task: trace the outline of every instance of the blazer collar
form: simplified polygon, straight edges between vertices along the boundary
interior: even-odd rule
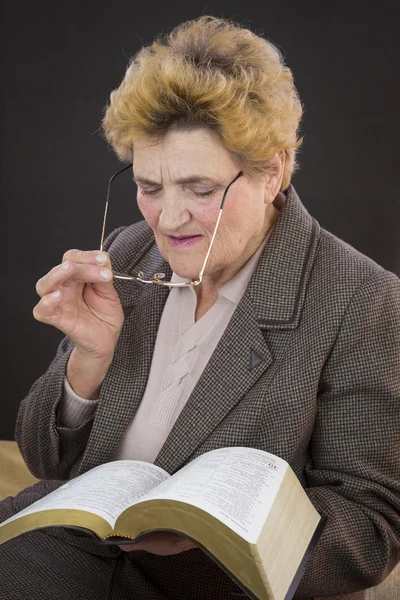
[[[318,223],[308,212],[300,200],[293,186],[288,188],[286,201],[255,271],[247,289],[256,313],[258,322],[261,328],[281,328],[290,329],[298,326],[306,291],[307,283],[316,253],[320,232],[320,227]]]

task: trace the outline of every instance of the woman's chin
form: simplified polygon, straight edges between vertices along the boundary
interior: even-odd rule
[[[200,268],[197,270],[193,270],[193,268],[190,269],[186,268],[174,268],[172,264],[170,264],[171,267],[174,273],[178,276],[184,279],[187,279],[191,281],[193,280],[197,280],[199,277]]]
[[[169,260],[167,259],[172,270],[175,274],[182,278],[190,280],[194,280],[198,279],[201,268],[201,265],[197,266],[187,264],[179,260],[174,260],[174,258],[169,255]]]

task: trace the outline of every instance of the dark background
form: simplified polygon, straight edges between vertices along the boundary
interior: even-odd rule
[[[99,134],[102,113],[111,90],[120,85],[129,57],[161,31],[166,32],[182,21],[205,14],[232,18],[271,40],[283,51],[306,109],[302,127],[304,142],[300,155],[301,168],[292,181],[308,211],[327,229],[400,276],[400,200],[397,176],[400,164],[399,141],[399,71],[400,49],[398,34],[397,2],[300,2],[296,0],[252,2],[235,1],[206,4],[193,0],[181,6],[178,2],[142,3],[117,0],[111,2],[7,2],[2,5],[0,40],[2,63],[0,162],[1,176],[1,336],[0,439],[13,439],[17,407],[35,379],[45,371],[63,334],[34,320],[31,312],[38,299],[35,292],[36,281],[61,260],[64,251],[70,248],[94,249],[98,247],[107,180],[119,164]],[[116,185],[110,228],[139,219],[129,177]]]

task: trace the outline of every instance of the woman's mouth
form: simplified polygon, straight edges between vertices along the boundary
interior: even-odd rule
[[[166,235],[169,244],[174,248],[181,248],[185,247],[190,246],[202,240],[204,235],[182,236],[176,236]]]

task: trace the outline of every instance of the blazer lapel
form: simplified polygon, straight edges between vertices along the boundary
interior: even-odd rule
[[[272,363],[272,357],[254,314],[249,295],[245,294],[233,315],[222,337],[190,397],[173,427],[155,462],[159,466],[172,473],[179,469],[208,436],[229,413]]]

